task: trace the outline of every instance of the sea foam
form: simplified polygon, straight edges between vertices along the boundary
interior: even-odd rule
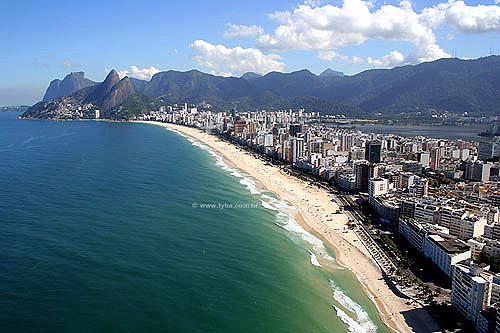
[[[231,175],[238,178],[243,178],[240,180],[240,184],[245,185],[250,192],[250,193],[255,195],[260,193],[255,183],[251,178],[247,177],[235,169],[230,167],[225,163],[223,158],[218,154],[210,147],[198,141],[192,139],[188,137],[188,139],[192,144],[192,145],[200,148],[205,150],[214,157],[216,161],[216,165],[220,167],[223,170],[231,173]]]
[[[258,191],[254,181],[247,177],[246,177],[242,179],[241,178],[240,183],[246,186],[249,190],[251,194],[258,194],[261,192],[259,191]]]
[[[315,262],[311,261],[312,264],[316,266],[320,265],[316,255],[318,255],[322,258],[334,262],[334,259],[326,253],[326,248],[321,240],[303,228],[294,218],[298,211],[294,206],[289,205],[286,201],[274,198],[262,193],[261,198],[263,203],[267,204],[262,207],[269,209],[278,211],[277,216],[277,225],[300,237],[304,241],[312,247]],[[315,265],[316,261],[319,265]]]
[[[354,321],[363,329],[361,330],[356,330],[353,332],[376,332],[377,327],[369,317],[367,312],[357,303],[347,295],[331,280],[329,281],[333,292],[333,298],[344,308],[348,311],[356,315],[357,320]],[[336,307],[337,313],[346,324],[350,325],[351,324],[344,321]]]
[[[313,252],[309,251],[311,258],[311,264],[318,267],[322,267],[322,266],[318,261],[315,254]]]
[[[360,324],[348,315],[341,309],[337,306],[333,305],[336,311],[337,315],[348,327],[348,332],[353,333],[367,333],[371,331],[368,331]]]

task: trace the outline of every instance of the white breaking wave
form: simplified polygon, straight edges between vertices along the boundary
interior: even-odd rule
[[[263,200],[261,200],[262,206],[267,209],[275,211],[279,211],[278,208],[275,207]]]
[[[234,169],[230,169],[232,177],[233,176],[239,178],[243,178],[244,176],[240,173]]]
[[[357,330],[352,332],[376,332],[377,327],[369,317],[367,312],[357,303],[353,300],[347,295],[330,279],[330,285],[333,292],[333,296],[334,300],[338,302],[342,307],[356,315],[357,319],[355,322],[363,329],[361,330]],[[338,309],[337,313],[340,317]],[[344,322],[346,321],[341,318]],[[349,323],[345,323],[349,325]]]
[[[327,252],[323,242],[302,227],[294,218],[298,211],[294,206],[289,205],[286,201],[277,199],[274,198],[265,194],[261,194],[262,202],[266,202],[271,207],[267,207],[263,204],[265,208],[273,210],[278,210],[277,217],[277,225],[287,230],[296,235],[300,236],[300,238],[311,246],[314,252],[314,259],[318,265],[311,261],[313,265],[322,267],[317,259],[316,255],[318,255],[322,258],[334,262],[334,260]]]
[[[322,267],[322,266],[318,261],[315,254],[313,252],[309,251],[311,258],[311,264],[318,267]]]
[[[240,180],[240,184],[242,184],[246,186],[249,190],[251,194],[258,194],[261,192],[259,191],[258,191],[254,181],[249,178],[244,178]]]
[[[289,216],[287,223],[283,225],[285,229],[299,235],[303,240],[311,245],[315,253],[319,255],[323,258],[333,262],[335,260],[326,252],[326,248],[321,240],[313,235],[307,231],[293,218]]]
[[[334,305],[333,306],[336,311],[338,317],[347,325],[348,325],[348,332],[353,333],[362,333],[369,332],[360,324],[348,315],[342,310],[338,307]]]
[[[247,187],[251,194],[261,194],[257,187],[254,181],[250,178],[246,177],[236,169],[230,167],[225,163],[223,158],[218,154],[210,147],[204,144],[189,137],[186,138],[193,144],[191,145],[198,147],[207,151],[216,159],[216,165],[220,167],[223,170],[231,173],[231,175],[238,178],[242,178],[239,182]]]

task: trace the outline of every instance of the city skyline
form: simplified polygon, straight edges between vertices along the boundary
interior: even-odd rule
[[[282,0],[271,3],[255,2],[235,5],[225,1],[214,3],[193,2],[173,5],[159,2],[119,4],[115,2],[93,3],[86,5],[50,3],[43,8],[35,8],[26,2],[7,3],[4,8],[11,14],[3,20],[1,32],[5,50],[1,53],[5,68],[0,83],[0,104],[32,104],[40,100],[49,82],[73,71],[84,71],[88,77],[100,82],[111,68],[116,68],[119,74],[146,80],[159,71],[197,69],[207,73],[238,76],[249,71],[264,74],[271,71],[289,72],[306,68],[317,75],[326,68],[342,71],[349,75],[373,68],[389,68],[447,57],[475,58],[497,53],[500,46],[500,8],[497,1],[453,1],[436,3],[428,1],[363,1],[359,0],[294,2]]]

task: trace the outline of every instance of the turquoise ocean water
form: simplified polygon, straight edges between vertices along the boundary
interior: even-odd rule
[[[233,169],[207,147],[160,127],[146,124],[81,121],[67,122],[17,120],[14,113],[0,113],[0,332],[301,332],[388,332],[374,305],[353,275],[335,263],[334,254],[318,238],[302,229],[293,219],[295,209],[282,202],[241,171]],[[206,204],[213,204],[215,208],[202,208]]]

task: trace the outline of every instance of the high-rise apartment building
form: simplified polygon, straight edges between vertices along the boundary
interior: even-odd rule
[[[380,163],[381,161],[381,146],[382,146],[380,141],[371,141],[366,144],[365,157],[365,159],[372,163]]]
[[[440,148],[436,147],[431,150],[431,154],[430,156],[431,158],[430,163],[430,167],[434,170],[438,170],[440,167],[440,156],[441,158]]]

